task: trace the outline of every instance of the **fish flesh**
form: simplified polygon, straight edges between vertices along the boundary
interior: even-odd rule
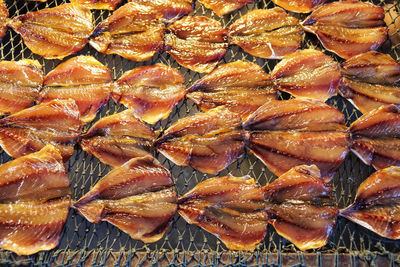
[[[134,2],[151,7],[159,13],[161,13],[163,21],[167,23],[171,23],[191,13],[194,9],[194,5],[193,0],[127,0],[130,2]]]
[[[273,3],[286,9],[287,10],[298,13],[308,13],[310,12],[318,6],[319,6],[323,4],[328,0],[272,0]]]
[[[327,184],[321,178],[320,172],[317,166],[313,165],[309,166],[305,165],[301,165],[293,168],[283,174],[277,179],[263,188],[264,196],[266,203],[266,209],[270,224],[274,226],[278,234],[282,236],[291,242],[302,251],[312,249],[323,247],[327,242],[328,237],[333,231],[337,216],[338,209],[335,205],[334,196],[331,187]]]
[[[264,104],[278,97],[276,91],[273,87],[269,75],[265,73],[261,67],[254,63],[242,61],[237,61],[225,64],[219,66],[213,71],[196,82],[189,88],[187,98],[191,100],[204,112],[219,106],[224,106],[232,112],[237,113],[245,118]]]
[[[114,169],[105,176],[86,194],[74,204],[74,208],[78,210],[87,220],[93,223],[97,223],[101,221],[106,221],[114,225],[128,234],[134,239],[140,240],[146,243],[155,242],[163,236],[177,210],[176,195],[170,173],[157,160],[150,156],[144,156],[146,157],[136,158],[130,160],[120,167]]]
[[[296,97],[302,97],[324,101],[337,94],[338,89],[341,78],[341,74],[339,68],[339,64],[332,58],[317,50],[311,49],[307,49],[303,50],[300,50],[286,56],[277,64],[271,73],[271,76],[277,89],[287,92]]]
[[[62,59],[67,56],[75,53],[83,49],[93,31],[92,15],[89,9],[81,5],[69,4],[63,4],[52,8],[47,8],[17,16],[10,21],[9,26],[23,38],[25,44],[32,52],[41,56],[47,59]]]
[[[169,26],[166,31],[165,38],[165,50],[181,65],[191,70],[202,73],[210,73],[224,56],[228,47],[227,38],[227,29],[223,28],[221,23],[210,18],[202,16],[187,16]]]
[[[387,168],[377,171],[370,176],[359,186],[354,203],[345,209],[340,211],[340,215],[370,230],[383,237],[391,239],[400,239],[400,201],[399,197],[400,181],[400,167],[392,166]]]
[[[288,171],[292,168],[299,165],[311,165],[315,164],[320,170],[321,174],[325,181],[332,179],[336,171],[342,163],[347,155],[349,150],[349,143],[347,129],[344,124],[345,120],[344,115],[337,109],[319,101],[303,99],[292,99],[283,101],[272,101],[261,107],[246,120],[243,125],[246,131],[245,140],[247,146],[273,173],[279,176]]]
[[[212,10],[220,17],[224,15],[228,14],[238,9],[239,9],[245,5],[254,1],[252,0],[200,0],[198,1],[202,4],[207,8]]]
[[[304,29],[309,32],[316,34],[324,47],[328,50],[336,54],[345,59],[347,59],[359,54],[372,50],[377,50],[387,39],[387,35],[388,29],[385,24],[384,19],[384,9],[371,3],[354,0],[348,0],[329,3],[314,10],[311,14],[302,24]]]
[[[163,46],[164,29],[164,25],[161,20],[162,15],[152,8],[152,7],[130,2],[117,9],[111,16],[97,25],[90,39],[90,45],[98,51],[105,54],[116,54],[133,61],[145,61],[150,59],[153,55],[162,50]]]
[[[0,61],[0,115],[8,115],[20,111],[33,105],[38,96],[43,83],[43,76],[42,67],[38,61],[25,59],[18,61]]]
[[[74,4],[81,5],[91,9],[98,9],[111,10],[115,10],[116,6],[117,6],[120,4],[121,0],[71,0],[70,2]]]
[[[4,0],[0,0],[0,41],[6,34],[7,30],[7,26],[9,15],[9,13],[6,5],[4,2]]]
[[[254,56],[269,59],[280,59],[300,48],[304,33],[298,19],[289,15],[282,8],[274,8],[270,9],[258,9],[249,12],[234,22],[229,28],[229,40],[230,44],[234,44],[239,46],[246,52]]]
[[[200,113],[180,119],[169,127],[159,139],[155,143],[155,147],[166,157],[176,164],[182,166],[189,166],[202,172],[211,174],[215,174],[224,169],[244,153],[243,132],[237,128],[241,125],[241,120],[239,115],[231,112],[222,106],[204,113]]]
[[[400,108],[394,105],[390,105],[388,106],[382,106],[365,114],[353,123],[349,128],[351,139],[351,151],[355,153],[366,165],[371,165],[377,169],[383,169],[392,166],[400,166],[400,134],[399,130],[400,126]]]
[[[256,184],[254,179],[248,176],[242,177],[224,176],[226,177],[215,177],[204,181],[198,184],[190,191],[178,199],[178,212],[189,224],[194,224],[215,235],[231,250],[254,250],[259,243],[264,240],[266,233],[267,217],[264,208],[263,194],[260,186]]]
[[[400,64],[389,55],[373,51],[371,51],[355,56],[342,63],[341,71],[343,76],[340,86],[340,91],[341,95],[351,101],[362,113],[366,113],[383,105],[393,104],[400,105],[400,88],[399,84],[400,80]]]
[[[21,157],[40,150],[48,144],[52,144],[61,154],[65,162],[74,154],[74,146],[81,132],[81,128],[83,123],[80,119],[79,110],[74,100],[52,100],[52,101],[28,108],[0,120],[0,145],[7,154],[14,158]]]
[[[119,167],[132,158],[145,156],[150,154],[151,149],[156,136],[153,130],[136,117],[134,111],[130,109],[105,117],[96,122],[89,130],[86,134],[82,135],[80,142],[82,149],[90,154],[94,155],[104,163],[115,167]]]
[[[89,122],[94,119],[99,109],[108,102],[110,96],[112,91],[112,80],[111,72],[108,68],[91,56],[76,56],[60,64],[46,75],[44,79],[44,86],[37,101],[39,103],[44,103],[56,99],[71,99],[75,100],[81,115],[82,122]]]
[[[160,63],[155,65],[138,67],[125,73],[116,81],[112,96],[115,101],[123,104],[132,109],[135,114],[144,121],[150,124],[154,124],[159,121],[167,118],[173,109],[184,97],[186,93],[186,88],[184,84],[184,76],[178,72],[180,71]]]

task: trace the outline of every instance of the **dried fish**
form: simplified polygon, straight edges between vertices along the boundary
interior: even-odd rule
[[[159,13],[163,14],[163,18],[164,22],[170,23],[175,21],[191,13],[194,9],[194,5],[193,0],[127,0],[130,2],[134,2],[151,7]]]
[[[115,10],[116,6],[120,4],[121,0],[71,0],[70,2],[74,4],[81,5],[91,9],[98,9],[111,10]]]
[[[7,25],[9,14],[6,4],[5,5],[4,0],[0,0],[0,40],[6,35],[7,29]]]
[[[314,8],[325,3],[328,0],[272,0],[275,4],[280,6],[290,11],[300,13],[307,13],[311,12]]]
[[[238,9],[239,9],[245,5],[254,1],[252,0],[199,0],[199,2],[203,4],[206,8],[213,10],[217,15],[221,17],[222,16],[230,13]]]

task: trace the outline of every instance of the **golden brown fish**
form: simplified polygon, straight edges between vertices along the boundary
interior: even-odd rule
[[[358,188],[354,204],[345,209],[340,212],[340,215],[374,232],[383,237],[391,239],[400,239],[400,190],[400,168],[392,166],[392,167],[377,171],[366,179]]]
[[[150,154],[151,149],[156,136],[152,129],[146,125],[135,116],[133,110],[128,109],[122,112],[105,117],[96,122],[82,138],[80,144],[83,150],[98,157],[103,163],[116,167],[120,166],[132,158],[145,156]]]
[[[213,10],[217,15],[221,17],[222,16],[230,13],[238,9],[239,9],[245,5],[254,1],[252,0],[199,0],[199,2],[203,4],[206,8]]]
[[[9,14],[7,7],[3,0],[0,0],[0,40],[6,35],[7,29],[7,25]]]
[[[391,56],[373,51],[370,51],[351,58],[342,64],[342,70],[343,78],[340,85],[340,91],[341,95],[351,101],[362,113],[366,113],[383,105],[393,104],[400,105],[400,88],[399,84],[400,80],[400,63],[396,62]]]
[[[91,56],[77,56],[62,63],[48,73],[44,79],[44,87],[37,102],[40,103],[45,103],[54,99],[74,99],[80,111],[82,121],[89,122],[95,118],[96,114],[101,107],[108,102],[112,89],[112,79],[111,72],[108,68]]]
[[[307,13],[311,12],[314,8],[325,3],[328,0],[272,0],[275,4],[280,6],[290,11],[300,13]]]
[[[338,209],[334,204],[333,193],[331,188],[328,184],[324,183],[319,170],[315,165],[308,166],[302,165],[293,168],[286,172],[273,182],[267,185],[263,188],[266,205],[266,209],[269,219],[269,223],[273,225],[278,234],[289,240],[301,250],[313,249],[323,247],[326,243],[329,236],[333,231],[336,220]]]
[[[75,53],[81,50],[86,44],[93,30],[92,14],[89,9],[81,5],[69,4],[63,4],[56,7],[43,9],[34,12],[30,12],[13,18],[9,24],[12,29],[21,35],[26,46],[34,53],[42,56],[47,59],[61,59],[67,56]]]
[[[284,56],[295,51],[300,48],[304,33],[302,28],[299,23],[298,19],[289,15],[282,8],[274,8],[270,9],[259,9],[251,11],[234,22],[229,28],[229,40],[231,44],[235,44],[239,46],[245,51],[254,56],[272,59],[280,59]]]
[[[98,9],[111,10],[115,10],[116,6],[122,1],[120,0],[71,0],[70,2],[74,4],[81,5],[91,9]]]
[[[165,156],[176,164],[182,166],[190,166],[204,173],[215,174],[224,169],[244,153],[244,147],[242,131],[237,129],[241,123],[240,115],[231,112],[222,106],[211,110],[206,113],[200,113],[180,119],[169,127],[159,139],[155,143],[156,148]]]
[[[178,212],[188,223],[194,224],[215,235],[231,250],[254,250],[259,243],[264,240],[266,233],[267,217],[264,209],[263,194],[260,186],[256,184],[254,179],[248,176],[240,177],[227,176],[225,177],[215,177],[202,182],[197,185],[178,200],[179,205]]]
[[[194,5],[193,0],[127,0],[130,2],[135,2],[147,6],[151,7],[159,13],[163,14],[163,18],[164,22],[170,23],[175,21],[191,13],[194,9]]]
[[[353,56],[372,50],[376,50],[387,40],[387,28],[384,21],[384,9],[371,3],[354,0],[348,0],[329,3],[314,10],[312,13],[302,24],[306,31],[316,34],[322,44],[326,49],[331,51],[343,58],[347,59]]]
[[[26,60],[14,61],[0,61],[0,115],[11,114],[22,110],[29,107],[34,103],[38,96],[43,83],[43,76],[42,67],[38,61],[24,59]]]
[[[132,159],[120,167],[113,170],[105,176],[85,195],[80,200],[73,205],[86,219],[93,223],[97,223],[101,221],[106,221],[116,226],[128,234],[134,239],[137,239],[147,243],[159,240],[164,234],[170,223],[172,217],[175,215],[177,207],[176,200],[176,195],[171,177],[169,171],[162,166],[157,160],[150,156]]]
[[[400,108],[394,105],[387,106],[383,106],[370,112],[365,114],[352,124],[349,129],[352,144],[351,149],[365,164],[374,166],[377,169],[383,169],[392,166],[400,166]]]
[[[90,45],[100,52],[106,54],[117,54],[125,58],[135,61],[145,61],[150,59],[153,55],[162,50],[163,46],[164,25],[161,20],[162,15],[156,11],[151,7],[131,2],[119,8],[109,17],[98,25],[95,29],[90,40]]]
[[[332,96],[337,94],[339,83],[341,76],[339,69],[339,64],[335,62],[332,58],[317,50],[311,49],[297,51],[287,56],[277,64],[271,74],[271,76],[277,89],[287,92],[296,97],[302,97],[325,101]]]
[[[227,39],[227,29],[223,28],[220,22],[214,20],[203,16],[188,16],[170,25],[167,29],[165,37],[165,49],[179,64],[196,72],[207,73],[211,72],[225,55],[228,46]]]
[[[138,67],[125,73],[116,81],[113,93],[113,99],[117,102],[122,103],[133,110],[138,117],[149,124],[153,124],[168,117],[175,105],[182,100],[186,93],[186,89],[184,83],[184,77],[174,68],[159,63],[155,65]]]
[[[326,181],[332,179],[336,171],[347,155],[349,150],[349,146],[348,135],[344,124],[345,120],[344,115],[338,110],[322,102],[309,100],[292,99],[283,101],[272,101],[261,107],[248,118],[244,123],[244,127],[247,131],[245,140],[247,145],[256,156],[261,159],[268,168],[275,174],[279,176],[296,166],[305,164],[310,165],[314,164],[320,169],[321,175]]]
[[[40,150],[48,144],[52,144],[61,154],[65,162],[72,156],[74,150],[74,146],[80,134],[82,123],[80,117],[78,108],[74,100],[54,100],[49,102],[34,106],[16,113],[0,120],[0,144],[4,151],[12,157],[17,158]]]
[[[232,112],[238,113],[243,118],[245,118],[265,103],[277,98],[277,94],[272,85],[269,75],[265,73],[261,67],[254,63],[242,61],[235,61],[235,62],[224,64],[219,66],[208,75],[205,76],[190,87],[187,97],[197,104],[202,111],[206,111],[219,106],[224,106]]]

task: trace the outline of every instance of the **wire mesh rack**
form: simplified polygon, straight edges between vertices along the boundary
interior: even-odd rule
[[[56,249],[37,253],[31,257],[20,256],[8,251],[0,250],[0,266],[13,265],[90,265],[101,266],[106,265],[125,266],[145,264],[150,265],[170,266],[227,265],[231,266],[254,265],[299,265],[341,265],[375,264],[381,266],[393,266],[400,263],[400,242],[385,239],[343,218],[338,219],[334,232],[329,238],[326,246],[319,249],[302,252],[278,234],[269,224],[266,237],[253,253],[230,251],[214,236],[196,226],[187,224],[182,218],[176,215],[165,236],[156,243],[146,244],[132,239],[126,234],[110,224],[103,222],[96,224],[89,223],[75,211],[71,209],[59,245]],[[74,154],[67,163],[67,169],[71,180],[72,198],[77,200],[111,169],[96,158],[83,152],[77,145]],[[338,206],[342,208],[352,203],[356,190],[360,183],[375,170],[367,166],[351,153],[340,168],[332,182]],[[115,80],[126,71],[142,65],[150,65],[161,62],[176,68],[184,75],[187,87],[203,76],[178,65],[167,53],[156,54],[151,60],[144,62],[133,62],[118,56],[101,54],[88,45],[77,54],[93,56],[111,69]],[[43,66],[46,74],[62,61],[56,60],[46,60],[32,53],[25,45],[19,35],[9,29],[0,46],[0,55],[2,60],[37,59]],[[222,176],[230,173],[236,176],[250,175],[262,186],[277,178],[264,165],[247,151],[244,156],[217,176]],[[178,166],[169,161],[157,152],[154,156],[167,168],[171,171],[179,195],[186,193],[198,183],[213,176],[201,173],[189,167]],[[220,21],[226,27],[248,11],[259,8],[271,8],[275,6],[270,0],[254,0],[253,4],[248,4],[239,10],[220,18],[196,1],[194,15],[204,15]],[[62,4],[66,0],[50,0],[44,3],[21,0],[6,0],[11,17],[37,10]],[[230,46],[221,64],[241,59],[253,62],[263,67],[269,73],[278,61],[256,58],[244,52],[237,46]],[[184,100],[174,109],[169,118],[156,124],[153,128],[161,131],[180,118],[198,112],[197,108],[190,100]],[[359,117],[360,113],[345,99],[338,96],[328,99],[328,104],[336,107],[344,113],[348,125]],[[400,40],[400,29],[399,28],[380,49],[400,61],[400,44],[395,45],[389,40],[396,35]],[[100,118],[123,110],[123,106],[110,101],[99,113],[94,121],[84,128],[87,129]],[[335,58],[339,63],[343,60],[324,49],[313,35],[307,34],[302,48],[316,48]],[[96,25],[112,13],[106,11],[92,11]],[[12,159],[4,152],[0,150],[0,164]],[[379,0],[371,2],[382,6],[390,2]],[[400,3],[396,0],[391,8],[399,10]],[[305,15],[291,14],[303,20]],[[397,21],[400,17],[392,17],[392,25]]]

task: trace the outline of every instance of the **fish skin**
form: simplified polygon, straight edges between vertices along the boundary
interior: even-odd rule
[[[74,4],[81,5],[86,7],[90,9],[112,10],[116,10],[114,9],[120,4],[121,0],[71,0],[70,2]]]
[[[33,12],[31,12],[15,17],[7,24],[22,37],[26,46],[34,53],[39,55],[47,59],[62,59],[67,56],[78,52],[84,47],[93,31],[92,15],[89,9],[81,5],[69,4],[63,4],[55,7],[43,9]]]
[[[162,18],[165,23],[172,23],[193,12],[194,8],[194,0],[127,0],[130,2],[135,2],[144,5],[151,6],[155,10],[162,14],[163,14]]]
[[[133,239],[137,239],[147,243],[157,241],[163,236],[176,212],[177,207],[176,200],[176,193],[173,186],[173,181],[168,170],[163,167],[157,160],[150,156],[131,159],[119,168],[114,169],[100,180],[92,189],[73,205],[86,219],[93,223],[97,223],[100,221],[107,221],[130,235]]]
[[[4,2],[4,0],[0,0],[0,41],[6,34],[7,30],[7,26],[9,15],[9,13],[6,5]]]
[[[371,3],[354,0],[332,2],[315,9],[302,23],[303,28],[307,31],[315,34],[326,49],[345,59],[347,59],[362,53],[372,50],[377,50],[387,39],[387,35],[388,29],[384,22],[384,9]]]
[[[239,9],[245,5],[253,2],[253,0],[200,0],[198,1],[206,7],[206,8],[210,9],[216,13],[219,17],[223,17],[222,16],[230,13],[238,9]]]
[[[133,2],[129,2],[116,10],[111,16],[97,25],[92,34],[89,42],[91,46],[101,53],[108,54],[116,54],[133,61],[145,61],[150,59],[155,54],[163,49],[164,26],[161,20],[162,15],[150,7]]]
[[[397,166],[392,166],[387,168],[377,171],[370,176],[359,186],[354,203],[348,207],[340,211],[340,216],[344,217],[370,230],[383,237],[391,239],[400,239],[400,220],[399,215],[400,205],[399,201],[400,175],[400,168]]]
[[[184,97],[186,93],[186,88],[184,84],[184,76],[176,69],[160,63],[155,65],[138,67],[124,73],[115,83],[112,96],[115,101],[123,104],[134,111],[136,115],[144,121],[150,124],[154,124],[159,121],[167,118],[173,109]]]
[[[179,198],[178,203],[178,212],[187,222],[198,226],[218,237],[230,250],[254,250],[259,243],[264,240],[266,233],[267,217],[264,208],[263,194],[260,186],[256,184],[254,179],[248,176],[242,177],[224,176],[226,177],[215,177],[204,181],[198,184],[186,194]]]
[[[319,6],[323,4],[328,0],[272,0],[275,4],[284,8],[287,10],[298,13],[308,13],[310,12],[318,6]]]
[[[283,9],[276,7],[278,8],[266,9],[257,9],[249,12],[234,22],[229,28],[229,40],[230,44],[235,44],[239,46],[245,51],[253,56],[270,59],[280,59],[300,48],[304,33],[298,19],[289,15],[283,10]]]
[[[81,121],[78,108],[74,100],[52,100],[52,101],[28,108],[0,120],[0,144],[5,152],[15,159],[40,150],[48,144],[52,144],[61,154],[65,162],[72,156],[74,150],[74,146],[79,136],[83,122]]]
[[[269,75],[265,73],[261,67],[254,63],[242,61],[235,61],[235,62],[224,64],[219,66],[209,74],[194,83],[188,90],[187,98],[196,103],[203,112],[220,106],[224,106],[232,112],[238,113],[244,119],[250,114],[256,110],[265,103],[277,98],[277,93],[272,87],[272,83]],[[243,79],[244,74],[247,78]]]
[[[135,114],[133,110],[128,109],[128,110],[105,117],[96,122],[89,130],[87,133],[81,136],[80,144],[83,150],[94,155],[104,163],[115,167],[119,167],[132,158],[145,156],[150,154],[156,136],[152,129],[146,125],[133,114]]]

